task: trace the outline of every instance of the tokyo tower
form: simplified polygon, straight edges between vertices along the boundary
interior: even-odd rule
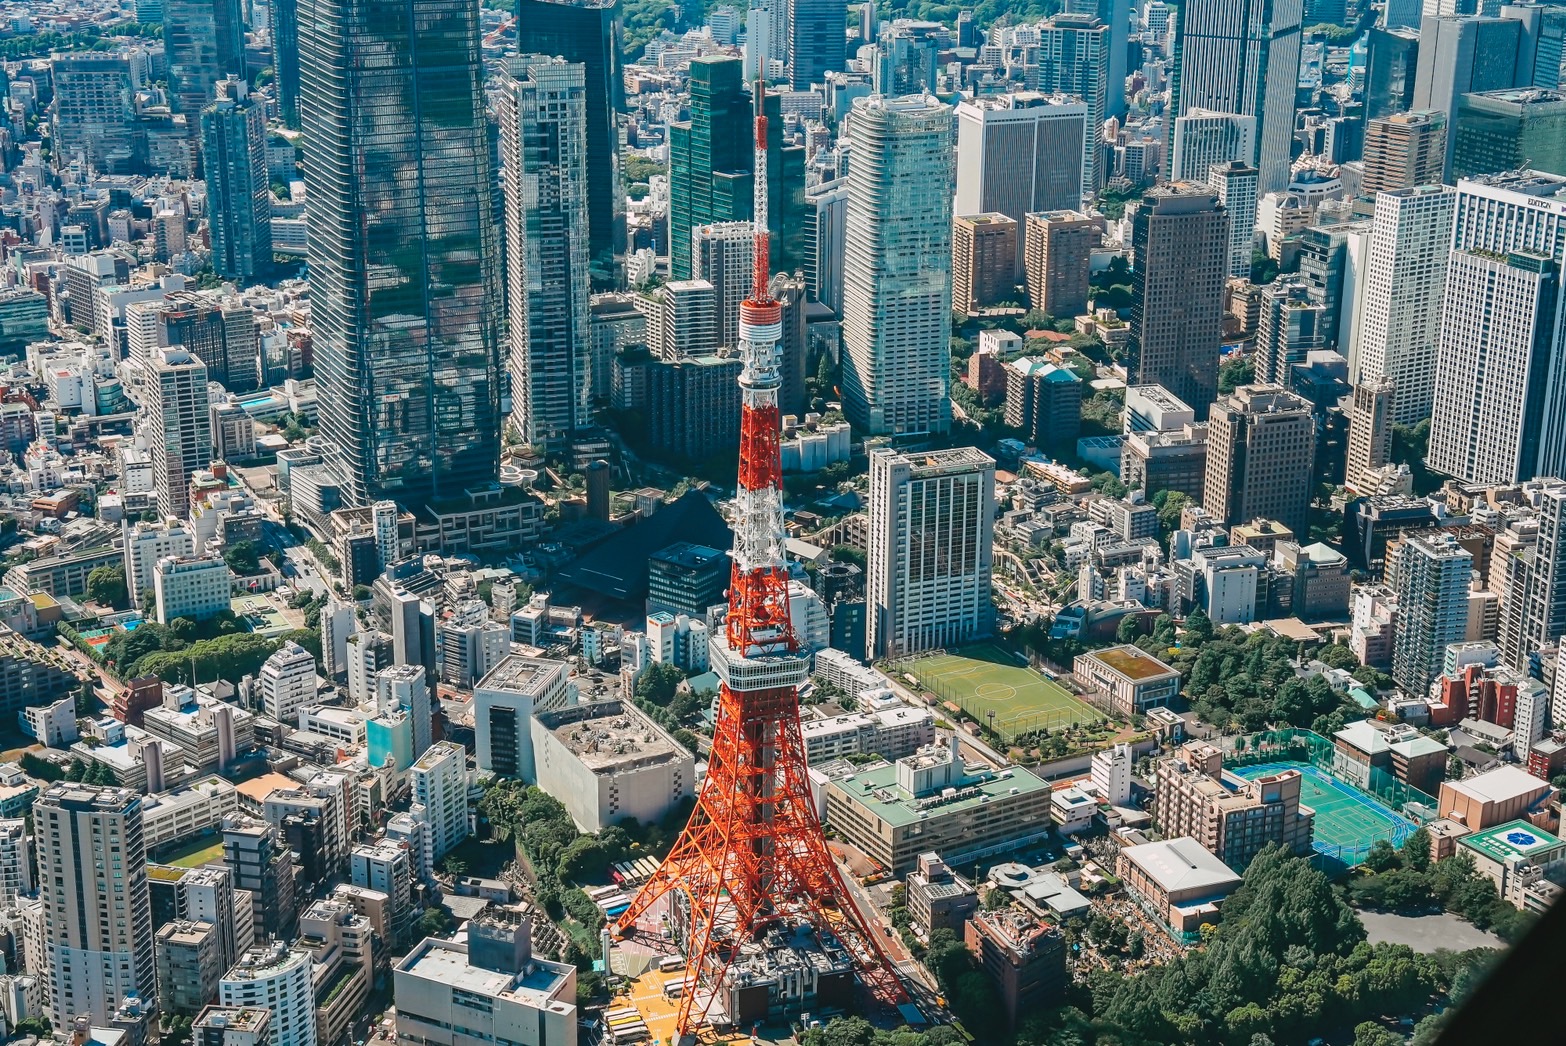
[[[726,626],[710,638],[710,666],[720,679],[719,705],[707,773],[690,820],[670,853],[618,921],[619,932],[628,934],[655,903],[668,897],[667,913],[686,954],[690,983],[680,997],[678,1032],[689,1037],[704,1022],[735,960],[775,930],[809,930],[847,955],[863,986],[885,1004],[904,1002],[908,996],[867,921],[856,908],[829,851],[811,797],[799,716],[798,687],[808,676],[808,658],[800,653],[789,613],[780,459],[781,305],[770,295],[765,86],[759,78],[754,87],[755,122],[753,288],[740,307],[742,413],[732,572]]]

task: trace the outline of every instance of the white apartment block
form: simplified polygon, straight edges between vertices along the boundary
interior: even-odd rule
[[[433,745],[417,758],[410,773],[415,814],[429,826],[429,847],[425,849],[423,875],[427,879],[432,876],[435,863],[469,835],[466,754],[463,746],[442,740]]]
[[[126,580],[131,606],[140,606],[145,594],[152,591],[156,565],[161,559],[171,556],[179,557],[192,555],[195,551],[193,531],[183,520],[170,519],[159,523],[138,521],[123,527],[123,540]]]
[[[957,646],[988,633],[993,626],[992,587],[993,526],[995,513],[994,460],[974,448],[961,448],[906,456],[882,448],[870,456],[870,510],[867,582],[867,657],[898,657],[924,650]]]
[[[896,707],[870,712],[858,712],[804,722],[801,728],[809,765],[818,765],[831,760],[857,754],[877,755],[892,762],[935,742],[934,714],[927,708]]]
[[[34,886],[32,848],[24,819],[0,819],[0,907],[10,907],[20,897],[31,893]]]
[[[166,625],[178,618],[200,621],[214,616],[221,611],[229,609],[232,596],[232,574],[220,555],[191,555],[187,556],[167,556],[157,562],[153,580],[157,604],[156,619],[160,624]]]
[[[1566,176],[1526,170],[1461,181],[1454,196],[1451,266],[1444,299],[1437,368],[1441,383],[1433,409],[1429,461],[1431,467],[1469,482],[1500,483],[1566,473],[1566,338],[1560,323],[1563,305],[1562,268],[1566,261]]]
[[[251,948],[223,977],[219,987],[219,1000],[223,1006],[264,1008],[270,1012],[270,1046],[317,1046],[317,1030],[313,977],[314,961],[309,951],[292,949],[280,942],[268,946]]]
[[[536,782],[533,758],[530,721],[535,711],[556,707],[566,702],[568,691],[568,667],[565,662],[515,655],[507,657],[477,684],[474,691],[473,705],[476,765],[479,772],[520,779],[530,783]]]
[[[1208,186],[1216,192],[1219,203],[1229,215],[1230,227],[1227,261],[1227,276],[1249,278],[1258,207],[1258,170],[1244,161],[1227,162],[1210,165],[1204,179]]]
[[[1413,424],[1431,415],[1436,383],[1436,352],[1456,196],[1448,186],[1429,186],[1377,193],[1365,297],[1355,359],[1350,359],[1350,382],[1356,385],[1390,377],[1397,387],[1393,418],[1399,424]]]
[[[291,725],[296,722],[300,710],[316,702],[317,680],[315,660],[307,650],[290,641],[273,653],[262,666],[257,677],[263,712],[278,723]]]
[[[1169,181],[1205,182],[1212,167],[1237,161],[1249,167],[1254,154],[1256,127],[1255,116],[1223,112],[1197,107],[1174,119]]]
[[[1392,676],[1408,694],[1424,695],[1432,680],[1440,673],[1448,645],[1463,642],[1467,628],[1468,594],[1472,576],[1472,555],[1447,533],[1413,533],[1406,535],[1396,550],[1396,590],[1399,610],[1394,639]]]
[[[211,439],[207,367],[195,354],[178,347],[153,350],[151,361],[151,388],[146,400],[146,419],[145,432],[152,462],[159,510],[163,516],[186,517],[189,511],[188,488],[190,473],[210,464]]]

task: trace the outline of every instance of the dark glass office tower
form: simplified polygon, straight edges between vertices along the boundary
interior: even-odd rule
[[[694,58],[690,66],[690,121],[670,125],[670,267],[673,280],[692,278],[692,229],[708,223],[752,220],[753,212],[754,118],[752,96],[745,83],[742,60],[724,56]],[[791,271],[804,264],[804,147],[784,145],[781,98],[770,94],[766,100],[769,136],[768,191],[771,268],[777,272]]]
[[[209,205],[209,221],[213,269],[221,278],[237,280],[246,287],[272,270],[271,195],[266,153],[267,134],[264,104],[250,95],[243,81],[235,77],[221,84],[218,98],[202,110],[199,122]]]
[[[244,32],[240,0],[166,0],[164,11],[164,33],[169,69],[168,79],[173,111],[186,115],[193,137],[201,109],[214,98],[217,83],[230,75],[244,76]]]
[[[1413,106],[1419,48],[1418,30],[1372,28],[1367,35],[1367,61],[1364,115],[1366,122],[1409,111]]]
[[[277,97],[285,125],[292,129],[300,128],[299,107],[300,73],[299,54],[298,0],[271,0],[273,45],[274,49],[273,65],[277,83]]]
[[[491,203],[495,176],[485,113],[478,0],[302,0],[299,6],[302,122],[306,147],[308,246],[322,435],[336,446],[328,458],[348,503],[361,506],[386,497],[414,506],[459,496],[464,490],[496,483],[500,437],[500,246]]]
[[[847,56],[845,6],[842,0],[793,0],[788,5],[788,58],[794,90],[809,90],[813,83],[822,83],[826,73],[845,70]]]
[[[617,282],[615,256],[625,253],[624,196],[620,180],[621,140],[617,114],[625,109],[619,52],[619,24],[615,0],[517,0],[517,53],[556,56],[584,67],[587,105],[589,244],[594,285],[600,287]]]

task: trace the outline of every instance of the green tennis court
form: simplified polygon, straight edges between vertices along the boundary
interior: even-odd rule
[[[954,653],[944,653],[910,662],[901,668],[937,697],[955,703],[978,722],[992,727],[1000,736],[1007,739],[1035,730],[1103,721],[1105,716],[1052,680],[1018,661],[1014,656],[991,644],[982,644]]]
[[[1243,767],[1230,771],[1248,780],[1289,769],[1299,770],[1302,776],[1301,803],[1315,811],[1313,829],[1315,849],[1322,855],[1338,860],[1351,868],[1360,864],[1375,841],[1384,839],[1398,847],[1415,829],[1414,824],[1371,797],[1308,763],[1281,761]]]

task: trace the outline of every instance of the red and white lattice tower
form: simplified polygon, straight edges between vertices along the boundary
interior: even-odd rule
[[[870,927],[854,903],[828,849],[812,802],[799,717],[798,688],[808,677],[808,659],[800,654],[789,612],[780,458],[781,306],[770,295],[767,189],[767,121],[764,111],[764,83],[755,83],[754,250],[752,294],[740,307],[742,418],[732,571],[726,627],[710,639],[710,662],[722,685],[707,775],[688,823],[672,851],[617,922],[620,932],[629,933],[665,897],[665,915],[684,949],[692,984],[680,995],[679,1034],[693,1034],[722,990],[725,972],[743,947],[776,923],[809,923],[821,937],[840,943],[851,958],[866,989],[889,1005],[909,997]]]

